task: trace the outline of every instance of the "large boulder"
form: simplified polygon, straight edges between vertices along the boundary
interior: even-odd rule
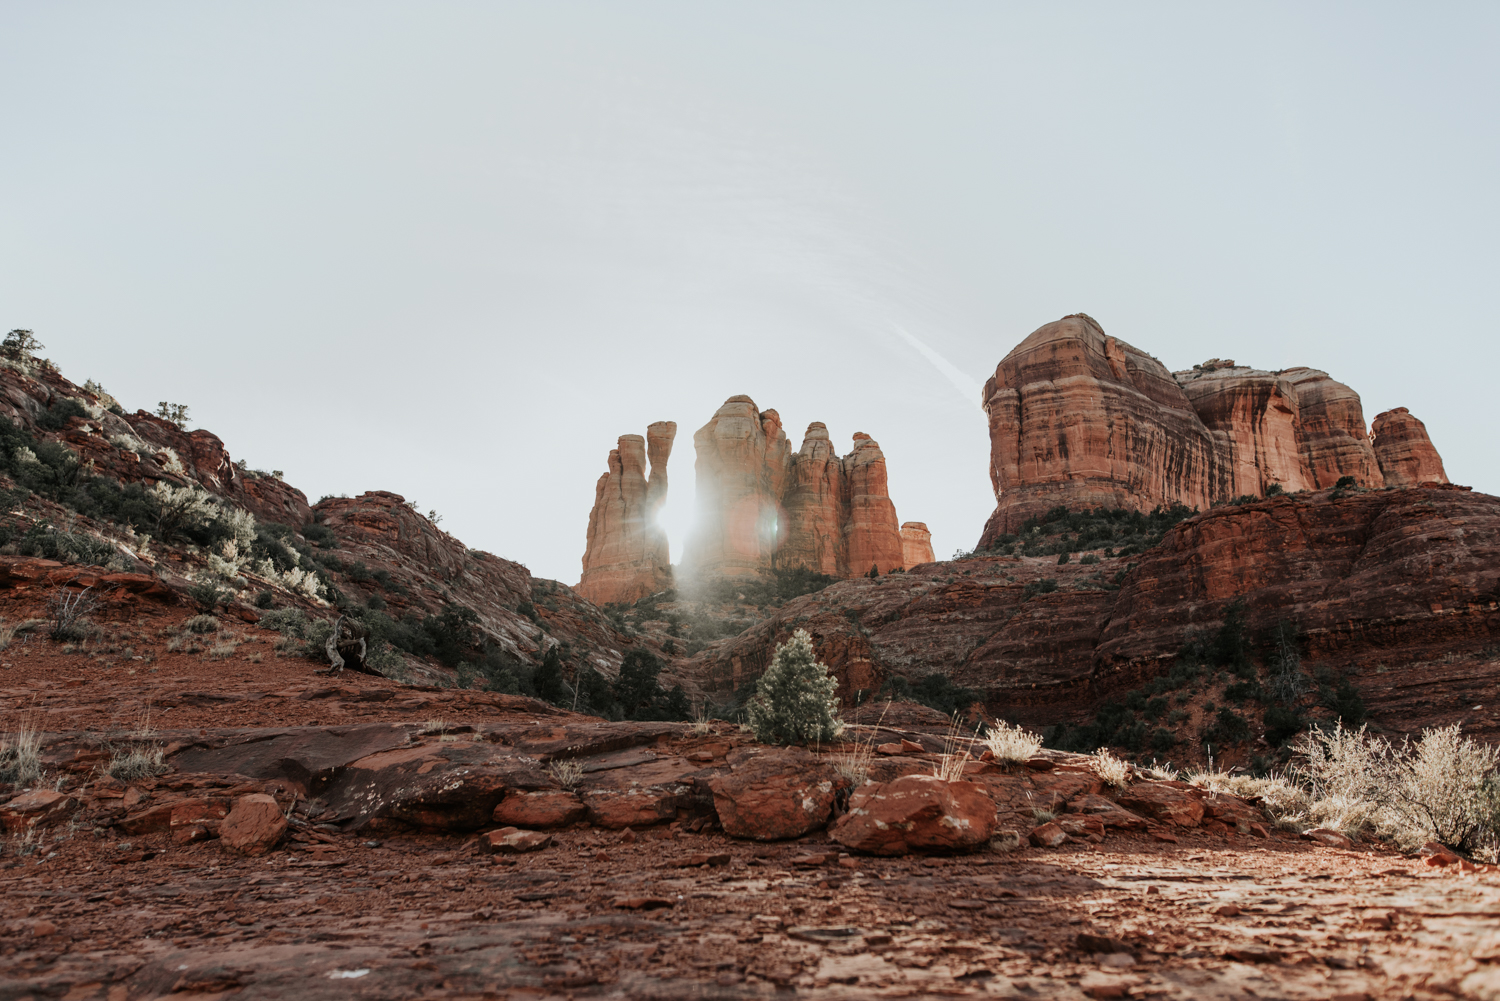
[[[1136,783],[1120,793],[1118,800],[1120,806],[1158,821],[1185,828],[1194,828],[1200,824],[1204,815],[1204,804],[1198,796],[1193,795],[1194,790],[1184,785],[1164,782]]]
[[[220,840],[224,847],[239,854],[254,856],[264,854],[277,844],[288,827],[288,823],[275,799],[267,794],[255,793],[238,797],[233,807],[220,823]]]
[[[7,833],[22,831],[35,827],[43,827],[60,822],[68,817],[77,807],[77,801],[64,793],[52,790],[37,789],[23,793],[0,806],[0,824]]]
[[[944,852],[967,851],[989,842],[997,828],[995,804],[977,784],[965,781],[949,782],[930,775],[913,774],[885,783],[868,783],[852,792],[848,811],[828,829],[834,839],[852,850],[875,855],[898,855],[913,852]]]
[[[823,827],[831,814],[839,780],[831,768],[818,762],[814,755],[799,749],[754,748],[735,752],[730,757],[732,771],[708,781],[721,825],[729,836],[768,841],[797,837]]]
[[[494,809],[492,816],[493,822],[525,829],[545,829],[561,827],[582,820],[588,809],[576,794],[565,790],[540,790],[536,791],[510,790]]]

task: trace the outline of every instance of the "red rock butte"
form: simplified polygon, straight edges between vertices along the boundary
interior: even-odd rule
[[[1447,480],[1423,425],[1402,408],[1377,417],[1375,444],[1366,430],[1359,395],[1323,371],[1302,367],[1267,372],[1218,358],[1173,374],[1155,358],[1110,335],[1087,314],[1075,314],[1038,328],[1002,360],[982,391],[991,439],[991,478],[997,502],[979,543],[982,548],[1052,507],[1150,509],[1177,504],[1200,509],[1241,496],[1261,495],[1275,484],[1288,492],[1333,487],[1345,476],[1361,487],[1405,486]]]

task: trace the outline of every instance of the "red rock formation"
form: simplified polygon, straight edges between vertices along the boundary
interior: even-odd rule
[[[1448,483],[1441,458],[1431,443],[1424,424],[1402,406],[1377,415],[1372,426],[1374,437],[1373,449],[1383,476],[1385,485],[1403,487],[1429,482]]]
[[[1002,534],[1016,531],[1026,519],[1060,505],[1074,509],[1100,507],[1144,510],[1177,504],[1200,510],[1240,496],[1259,496],[1274,485],[1287,492],[1332,487],[1346,475],[1365,488],[1442,479],[1441,463],[1421,427],[1390,432],[1391,473],[1366,437],[1359,395],[1323,372],[1303,367],[1276,371],[1256,370],[1218,358],[1173,375],[1153,358],[1104,333],[1094,320],[1080,313],[1041,327],[1007,355],[985,387],[983,401],[991,431],[991,478],[998,502],[979,543],[986,549]]]
[[[935,559],[931,543],[931,535],[925,523],[917,522],[904,522],[900,529],[903,551],[903,564],[906,570],[918,565],[931,562]]]
[[[904,565],[903,545],[894,505],[889,498],[885,458],[877,443],[866,434],[858,432],[853,435],[854,449],[842,462],[849,492],[848,513],[844,524],[845,564],[851,574],[876,568],[883,573]]]
[[[984,386],[983,403],[990,424],[991,478],[998,505],[986,526],[980,545],[987,548],[1001,533],[1014,531],[1028,518],[1057,506],[1149,509],[1175,503],[1204,508],[1225,492],[1214,440],[1171,373],[1158,360],[1105,333],[1092,318],[1079,314],[1042,326],[1008,354]]]
[[[671,586],[670,553],[665,531],[655,521],[667,494],[667,465],[676,431],[675,422],[658,422],[649,426],[647,437],[626,434],[618,439],[618,447],[609,453],[609,470],[596,483],[596,497],[589,521],[587,543],[578,593],[594,603],[630,603]],[[649,481],[646,474],[648,460],[651,467]]]
[[[695,436],[698,516],[695,530],[683,559],[684,569],[693,576],[719,577],[756,575],[774,566],[802,566],[838,577],[867,572],[874,565],[884,573],[903,565],[902,543],[894,506],[889,499],[885,458],[877,443],[867,434],[855,433],[853,451],[839,458],[823,423],[810,424],[800,450],[792,454],[776,410],[759,411],[749,396],[731,397]]]
[[[697,520],[682,563],[691,573],[721,576],[753,575],[769,565],[786,531],[780,505],[789,472],[789,447],[776,410],[759,411],[750,396],[731,396],[706,425],[694,434]]]
[[[1218,627],[1232,601],[1244,601],[1249,636],[1262,637],[1282,619],[1298,624],[1305,636],[1304,663],[1368,669],[1377,662],[1391,665],[1388,673],[1365,672],[1365,697],[1380,719],[1381,706],[1420,696],[1435,662],[1453,651],[1480,651],[1500,637],[1500,499],[1449,487],[1344,494],[1312,493],[1215,508],[1183,522],[1145,554],[1095,565],[1056,565],[1052,559],[989,557],[923,567],[876,582],[854,579],[789,602],[769,619],[701,655],[691,669],[712,689],[730,689],[756,678],[795,627],[810,631],[819,660],[829,665],[847,702],[861,689],[877,691],[892,673],[913,679],[935,672],[981,692],[993,714],[1043,723],[1084,716],[1100,702],[1169,669],[1189,636]],[[1452,670],[1463,677],[1464,708],[1500,679],[1471,667]],[[1057,586],[1049,593],[1026,588],[1046,578]],[[1124,572],[1118,591],[1103,588]],[[1387,725],[1405,726],[1401,718],[1385,717]]]
[[[1213,481],[1230,496],[1260,495],[1273,484],[1280,484],[1285,491],[1300,491],[1312,485],[1303,466],[1299,437],[1299,402],[1295,386],[1280,374],[1248,368],[1217,359],[1175,376],[1201,421],[1215,440],[1218,477]]]
[[[1299,367],[1282,371],[1280,375],[1289,380],[1296,389],[1299,412],[1299,445],[1311,489],[1333,488],[1343,476],[1352,476],[1359,487],[1380,488],[1384,482],[1366,431],[1360,398],[1351,388],[1334,380],[1324,371]]]

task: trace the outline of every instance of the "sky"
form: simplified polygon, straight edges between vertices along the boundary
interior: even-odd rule
[[[927,522],[939,557],[974,546],[993,503],[979,388],[1010,349],[1041,324],[1078,311],[1177,370],[1216,356],[1263,368],[1321,367],[1362,394],[1365,416],[1403,405],[1424,421],[1453,481],[1500,494],[1491,387],[1500,362],[1493,301],[1500,272],[1500,6],[1492,4],[859,3],[28,3],[3,0],[0,16],[0,328],[30,327],[70,379],[97,379],[129,409],[177,401],[253,468],[279,469],[311,498],[385,488],[407,496],[470,546],[523,562],[537,576],[577,581],[595,483],[617,438],[663,419],[679,423],[665,521],[678,559],[692,512],[692,434],[732,394],[778,410],[796,448],[808,422],[824,421],[841,452],[861,430],[882,444],[898,518]]]

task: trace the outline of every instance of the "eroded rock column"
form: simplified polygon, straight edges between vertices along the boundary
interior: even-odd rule
[[[670,552],[666,533],[657,523],[657,516],[667,496],[667,465],[676,431],[675,422],[658,422],[649,426],[647,436],[623,435],[608,456],[608,471],[597,480],[595,501],[590,514],[583,572],[576,591],[596,604],[633,602],[671,586]]]

